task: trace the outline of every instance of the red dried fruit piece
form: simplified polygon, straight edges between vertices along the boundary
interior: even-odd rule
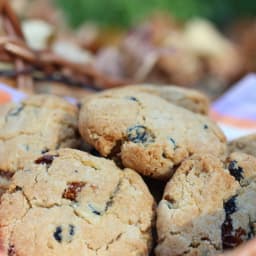
[[[12,243],[10,246],[9,244],[8,252],[8,256],[15,256],[16,254],[15,247]]]
[[[54,158],[58,156],[59,155],[44,155],[36,160],[35,161],[36,164],[51,164],[53,162]]]
[[[62,196],[64,198],[72,201],[76,201],[77,194],[81,192],[82,188],[87,184],[84,182],[70,182],[72,183],[68,183],[68,187],[65,190]]]
[[[234,230],[233,229],[232,220],[230,216],[228,216],[222,226],[222,233],[223,249],[232,249],[236,247],[242,243],[243,241],[242,237],[246,235],[246,231],[240,227],[238,229]]]
[[[11,179],[14,174],[15,173],[9,172],[7,172],[0,170],[0,177],[2,177],[9,180],[10,179]]]

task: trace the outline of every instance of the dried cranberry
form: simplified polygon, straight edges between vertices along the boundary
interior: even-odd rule
[[[43,156],[39,158],[36,160],[35,161],[36,164],[45,164],[49,165],[53,162],[54,158],[58,156],[59,155],[43,155]]]
[[[15,246],[12,244],[10,244],[8,250],[8,256],[15,256],[16,255]]]
[[[64,198],[72,201],[76,201],[77,194],[81,192],[82,188],[84,187],[86,183],[84,182],[70,182],[72,183],[68,183],[68,187],[65,190],[62,196]]]

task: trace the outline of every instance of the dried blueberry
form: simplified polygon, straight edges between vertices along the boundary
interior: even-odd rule
[[[204,126],[204,129],[208,129],[209,128],[207,124],[204,124],[203,128]]]
[[[39,158],[36,160],[35,161],[36,164],[45,164],[49,165],[53,162],[54,158],[58,156],[59,155],[43,155],[43,156]]]
[[[84,182],[70,182],[72,183],[68,183],[68,186],[63,193],[62,197],[69,200],[74,201],[76,201],[77,194],[81,192],[82,188],[87,184]]]
[[[243,170],[240,166],[239,167],[237,162],[238,161],[234,160],[230,162],[228,168],[228,169],[230,173],[237,181],[242,181],[240,180],[244,178],[243,175]]]
[[[224,203],[224,207],[226,215],[230,215],[234,213],[237,209],[236,208],[236,204],[235,199],[236,201],[236,196],[232,196],[234,197],[231,197],[228,201]]]
[[[24,105],[21,104],[19,105],[15,108],[10,111],[9,110],[8,116],[15,116],[19,115],[20,112],[24,109]]]
[[[75,226],[71,224],[69,226],[69,234],[70,236],[74,236],[75,232]]]
[[[135,125],[135,126],[128,128],[127,132],[128,134],[128,140],[134,143],[142,143],[147,144],[145,143],[150,143],[154,142],[154,137],[146,127],[142,125]]]
[[[45,148],[41,150],[41,154],[45,154],[45,153],[49,152],[49,149],[47,148]]]
[[[138,102],[138,99],[136,97],[132,96],[127,96],[126,99]]]
[[[168,138],[169,140],[173,145],[174,151],[177,147],[175,140],[171,137]]]
[[[113,205],[114,201],[114,199],[116,195],[120,190],[121,182],[119,182],[116,187],[115,189],[109,198],[110,199],[106,202],[105,211],[106,212],[107,212],[109,208]]]
[[[90,155],[91,154],[94,156],[100,157],[100,153],[94,148],[93,147],[90,151]]]
[[[56,241],[58,241],[60,244],[62,241],[62,228],[59,226],[58,226],[55,231],[53,235]]]
[[[91,204],[88,204],[88,206],[92,212],[94,214],[100,216],[102,213],[94,208]]]
[[[173,209],[173,205],[168,201],[165,201],[166,205],[167,205],[168,209]]]

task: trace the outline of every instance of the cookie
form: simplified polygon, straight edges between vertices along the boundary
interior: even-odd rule
[[[171,176],[176,166],[180,164],[183,160],[194,153],[207,152],[219,156],[224,156],[226,151],[226,138],[216,124],[206,117],[192,112],[172,104],[157,96],[140,92],[132,93],[129,91],[116,90],[108,94],[104,93],[88,98],[83,104],[80,112],[79,121],[79,129],[82,136],[86,142],[95,147],[100,154],[105,157],[119,157],[123,166],[131,168],[146,176],[163,179]]]
[[[229,152],[243,152],[251,155],[256,156],[256,133],[253,134],[241,137],[232,141],[228,143],[228,148]]]
[[[183,255],[212,256],[222,252],[236,247],[255,235],[256,211],[256,159],[252,156],[240,153],[234,153],[229,158],[225,166],[215,157],[211,155],[195,155],[183,162],[167,185],[162,199],[157,210],[157,222],[158,244],[155,250],[156,256]]]
[[[45,152],[63,147],[74,147],[78,144],[77,133],[78,135],[77,127],[78,111],[77,107],[72,105],[64,100],[55,96],[43,95],[37,95],[29,98],[18,104],[13,103],[1,106],[0,111],[0,188],[3,179],[5,180],[18,169],[22,169],[27,160]]]
[[[108,90],[106,92],[108,95],[113,90],[125,90],[136,95],[136,92],[143,92],[148,93],[159,96],[169,102],[187,109],[193,112],[201,114],[207,115],[209,111],[209,99],[203,94],[198,91],[194,90],[171,85],[155,85],[143,84],[141,85],[131,85],[116,89]]]
[[[0,206],[0,248],[3,248],[3,255],[35,256],[42,255],[66,256],[73,255],[81,256],[100,255],[123,256],[148,255],[151,244],[151,228],[154,215],[154,202],[145,184],[139,175],[131,169],[120,170],[112,161],[92,156],[87,153],[72,149],[60,149],[60,150],[47,153],[41,156],[32,163],[28,164],[23,170],[15,173],[9,190],[2,196]]]
[[[241,255],[248,256],[252,256],[256,255],[256,246],[255,239],[252,240],[233,250],[228,251],[223,254],[217,256],[243,256]]]

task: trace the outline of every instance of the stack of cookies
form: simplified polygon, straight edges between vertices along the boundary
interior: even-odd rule
[[[29,98],[20,103],[1,106],[0,113],[0,253],[5,256],[67,256],[71,255],[84,256],[175,256],[186,255],[211,256],[236,247],[254,236],[256,227],[256,157],[255,135],[232,142],[227,144],[225,136],[215,123],[207,117],[209,105],[208,99],[199,92],[171,86],[133,85],[86,96],[78,107],[56,96],[37,95]]]

